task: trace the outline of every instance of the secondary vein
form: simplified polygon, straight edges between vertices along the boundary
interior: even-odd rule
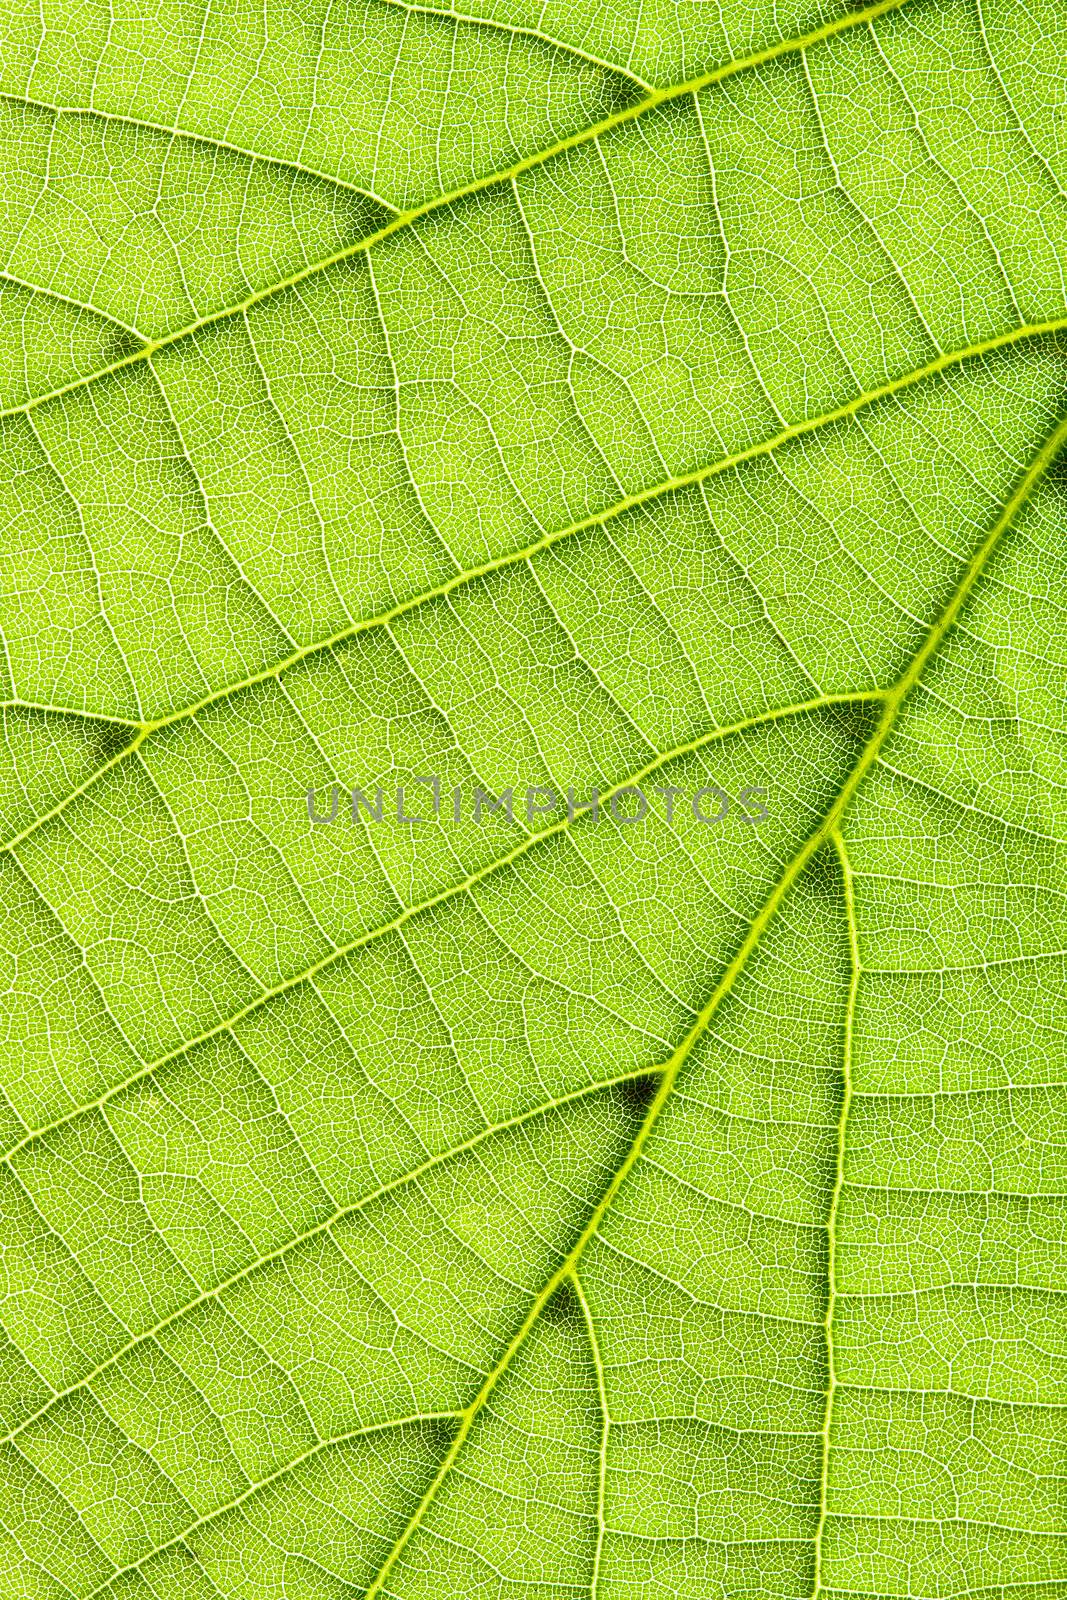
[[[855,1009],[861,970],[852,869],[840,830],[835,830],[831,838],[841,869],[849,951],[850,974],[843,1043],[841,1102],[836,1137],[835,1174],[827,1220],[827,1282],[825,1324],[825,1344],[827,1375],[826,1395],[821,1440],[819,1516],[815,1534],[812,1600],[818,1600],[823,1591],[823,1551],[826,1526],[829,1514],[829,1476],[834,1405],[838,1386],[835,1356],[834,1332],[837,1292],[837,1225],[845,1177],[848,1120],[852,1102],[852,1073]]]
[[[154,354],[210,326],[246,312],[254,306],[367,251],[399,231],[440,210],[516,178],[547,163],[556,156],[594,140],[666,104],[697,93],[714,84],[787,55],[805,51],[855,27],[864,26],[908,4],[911,0],[878,0],[874,5],[838,16],[801,37],[783,40],[743,57],[719,65],[683,82],[654,90],[594,123],[514,162],[510,166],[464,184],[396,214],[378,229],[269,285],[256,290],[237,303],[224,307],[146,343],[140,348],[92,372],[0,412],[0,419],[30,412],[34,408],[140,363]]]
[[[573,824],[570,815],[521,840],[512,849],[486,863],[464,879],[404,909],[397,916],[330,951],[309,967],[254,997],[239,1010],[112,1085],[95,1100],[72,1108],[46,1125],[30,1131],[0,1156],[0,1165],[9,1163],[23,1148],[90,1111],[96,1110],[132,1086],[209,1040],[232,1031],[242,1021],[282,995],[296,989],[356,951],[402,928],[407,922],[470,891],[493,874],[519,860],[537,845],[564,834]],[[735,724],[713,729],[656,757],[644,767],[603,791],[599,798],[602,805],[624,790],[640,783],[668,763],[759,726],[836,706],[881,701],[884,696],[876,690],[822,697],[811,701],[777,708]],[[574,807],[575,820],[589,814],[589,805]]]
[[[497,1135],[514,1130],[598,1094],[650,1075],[650,1069],[637,1069],[632,1072],[597,1081],[483,1128],[470,1138],[430,1156],[419,1165],[386,1182],[351,1203],[336,1207],[329,1215],[245,1265],[130,1339],[80,1378],[52,1394],[47,1401],[0,1438],[0,1447],[12,1442],[50,1412],[61,1401],[86,1388],[135,1349],[270,1264],[284,1259],[304,1244],[327,1233],[342,1222],[451,1161],[473,1151]]]
[[[1067,330],[1067,316],[1015,328],[972,345],[940,355],[926,365],[859,394],[830,411],[790,425],[778,433],[730,455],[636,491],[521,548],[455,574],[442,583],[293,651],[289,656],[160,717],[140,723],[62,707],[42,707],[11,699],[0,707],[107,720],[130,731],[131,741],[70,793],[0,845],[0,853],[13,850],[44,825],[53,820],[119,762],[136,752],[146,738],[184,721],[240,693],[276,679],[311,658],[337,648],[368,631],[385,628],[407,614],[500,571],[531,560],[557,544],[607,524],[673,493],[700,485],[758,459],[770,457],[790,443],[856,417],[862,411],[968,362],[1027,341]]]

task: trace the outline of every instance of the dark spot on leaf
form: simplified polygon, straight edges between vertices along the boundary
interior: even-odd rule
[[[632,105],[639,103],[647,97],[647,91],[630,78],[620,73],[610,73],[605,76],[603,95],[603,116],[612,116]]]
[[[186,1570],[190,1576],[191,1585],[198,1580],[202,1573],[196,1554],[197,1542],[195,1536],[183,1538],[170,1547],[168,1554],[168,1562],[179,1570]]]
[[[352,206],[352,232],[355,240],[366,238],[376,234],[388,224],[395,214],[393,210],[383,203],[369,196],[359,195],[354,198]]]
[[[434,1418],[415,1425],[418,1434],[423,1440],[428,1451],[434,1459],[439,1460],[445,1456],[452,1444],[460,1424],[458,1418]]]
[[[95,765],[102,766],[112,761],[131,744],[136,736],[136,730],[128,725],[118,723],[102,722],[93,729],[92,750]]]
[[[859,745],[866,745],[875,733],[882,711],[880,703],[875,701],[854,701],[831,707],[828,713],[833,724],[843,736]]]
[[[831,897],[838,901],[842,893],[842,880],[840,863],[835,850],[831,844],[826,843],[821,846],[807,866],[803,879],[811,889],[821,897]]]
[[[628,1079],[615,1086],[615,1091],[628,1111],[639,1116],[643,1115],[654,1098],[660,1083],[660,1074],[651,1073]]]
[[[542,1312],[542,1320],[553,1326],[571,1326],[578,1324],[584,1327],[584,1320],[580,1304],[571,1284],[566,1281],[556,1289]]]
[[[119,329],[108,341],[105,348],[105,361],[108,366],[116,365],[138,355],[146,349],[146,341],[133,332]]]
[[[1067,494],[1067,448],[1062,448],[1050,465],[1046,477],[1050,488],[1059,495]],[[1063,410],[1067,412],[1067,393],[1061,402]]]

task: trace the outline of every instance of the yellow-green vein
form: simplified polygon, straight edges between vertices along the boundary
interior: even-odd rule
[[[458,1456],[480,1412],[522,1348],[545,1306],[562,1283],[572,1278],[580,1260],[647,1144],[682,1068],[736,982],[773,917],[818,850],[834,836],[847,809],[876,760],[909,694],[953,625],[998,544],[1067,441],[1067,420],[1064,416],[1041,447],[968,564],[965,573],[902,676],[886,695],[880,721],[823,819],[788,863],[689,1031],[663,1067],[660,1084],[631,1145],[571,1249],[533,1301],[525,1318],[468,1408],[457,1434],[417,1507],[367,1591],[365,1600],[375,1600],[407,1545],[423,1521]]]
[[[596,1381],[601,1423],[598,1457],[597,1530],[590,1587],[590,1600],[598,1600],[600,1574],[606,1530],[607,1458],[611,1424],[606,1378],[602,1354],[591,1309],[584,1292],[576,1266],[570,1280],[584,1319]]]
[[[380,228],[271,284],[254,291],[240,301],[207,314],[178,329],[145,342],[144,346],[90,373],[70,381],[46,393],[0,411],[0,419],[29,412],[36,407],[140,363],[156,353],[208,327],[244,313],[256,305],[370,249],[401,230],[442,209],[507,182],[541,166],[558,155],[592,141],[668,103],[689,96],[730,77],[788,55],[810,49],[850,29],[866,25],[906,5],[911,0],[876,0],[875,4],[837,16],[800,37],[779,41],[747,56],[723,63],[686,81],[658,89],[546,147],[519,159],[508,167],[485,175],[398,213]]]
[[[284,1259],[306,1243],[329,1232],[335,1226],[403,1188],[415,1183],[435,1169],[479,1148],[490,1139],[613,1088],[653,1075],[656,1069],[643,1068],[594,1082],[483,1128],[469,1138],[431,1156],[416,1166],[346,1205],[336,1207],[328,1216],[248,1263],[130,1339],[78,1379],[52,1394],[41,1406],[0,1438],[0,1447],[11,1442],[46,1415],[58,1403],[92,1384],[100,1374],[110,1369],[133,1350],[272,1263]]]
[[[838,829],[830,836],[840,864],[849,952],[849,980],[842,1047],[842,1081],[836,1141],[834,1179],[827,1219],[826,1270],[827,1278],[825,1320],[826,1395],[821,1433],[821,1452],[819,1482],[819,1506],[814,1545],[812,1600],[817,1600],[823,1591],[823,1556],[825,1532],[828,1515],[831,1436],[837,1381],[834,1339],[837,1287],[837,1229],[841,1199],[844,1186],[848,1120],[851,1108],[855,1010],[861,971],[852,871],[843,838]]]
[[[0,1156],[0,1164],[9,1162],[24,1147],[89,1112],[98,1109],[122,1092],[202,1044],[234,1029],[238,1024],[265,1005],[300,986],[353,953],[402,928],[407,922],[467,893],[496,872],[516,862],[539,844],[562,835],[573,825],[570,815],[527,837],[458,882],[401,911],[395,917],[328,952],[315,963],[256,996],[236,1012],[147,1064],[106,1090],[93,1101],[72,1108],[46,1125],[30,1131]],[[826,696],[779,708],[704,733],[657,756],[653,761],[600,792],[600,805],[632,786],[639,784],[667,764],[757,727],[841,705],[878,703],[885,697],[877,690]],[[574,821],[588,815],[590,806],[574,806]]]
[[[767,439],[684,474],[679,474],[623,497],[605,508],[549,533],[526,546],[452,575],[449,579],[368,618],[350,624],[327,637],[300,647],[287,657],[161,717],[140,724],[119,718],[106,719],[130,730],[131,742],[62,800],[0,844],[0,853],[12,850],[58,815],[120,761],[136,752],[145,738],[194,717],[238,694],[278,678],[310,658],[336,648],[367,631],[388,626],[408,613],[447,597],[463,587],[536,557],[560,542],[595,529],[669,495],[703,483],[756,460],[769,457],[792,442],[855,417],[860,412],[962,364],[1029,340],[1067,331],[1067,316],[1016,328],[936,358],[928,364],[858,395],[833,410],[791,425]],[[12,700],[4,708],[20,707],[73,716],[100,716],[71,708],[39,707]]]

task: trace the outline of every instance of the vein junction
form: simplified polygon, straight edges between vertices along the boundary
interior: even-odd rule
[[[965,574],[903,674],[885,695],[880,721],[826,815],[791,860],[758,914],[689,1032],[663,1066],[659,1088],[623,1160],[566,1257],[536,1297],[516,1334],[466,1411],[455,1438],[420,1503],[368,1589],[365,1600],[375,1600],[449,1474],[478,1415],[513,1362],[550,1299],[562,1284],[575,1277],[583,1254],[643,1152],[684,1065],[734,985],[780,905],[818,851],[831,840],[839,851],[846,888],[846,904],[851,907],[851,879],[843,843],[838,844],[842,819],[891,732],[904,703],[956,621],[1000,541],[1067,443],[1067,416],[1046,440],[968,565]],[[822,1535],[825,1524],[829,1441],[835,1385],[833,1342],[835,1222],[843,1178],[844,1136],[851,1096],[851,1032],[849,1028],[837,1146],[836,1176],[828,1221],[830,1270],[825,1331],[828,1378],[816,1553],[815,1597],[821,1590]],[[849,923],[853,968],[849,1018],[854,1000],[859,958],[850,908]]]
[[[1019,344],[1067,329],[1067,316],[1025,326],[943,355],[923,367],[856,396],[830,412],[791,425],[768,439],[688,473],[671,477],[621,498],[606,508],[548,534],[527,546],[456,574],[446,582],[399,603],[376,616],[358,621],[326,638],[303,647],[268,668],[212,692],[193,703],[155,719],[139,723],[103,718],[119,728],[129,728],[130,741],[59,803],[0,845],[0,853],[13,850],[125,759],[135,754],[146,739],[260,683],[275,680],[310,658],[335,649],[363,633],[388,626],[406,614],[444,598],[492,574],[528,562],[542,552],[677,491],[700,484],[785,448],[792,442],[853,417],[864,410],[965,363]],[[81,717],[87,714],[67,707],[41,706],[17,698],[6,703],[10,708]]]
[[[829,1512],[828,1477],[838,1378],[834,1342],[838,1288],[837,1221],[843,1187],[847,1127],[852,1093],[852,1027],[861,964],[850,868],[842,829],[847,810],[889,739],[903,705],[957,620],[1001,539],[1064,444],[1066,422],[1050,435],[963,572],[958,586],[901,676],[888,688],[852,694],[823,695],[708,731],[659,755],[608,793],[617,792],[682,755],[776,720],[869,700],[878,710],[878,724],[822,820],[790,860],[680,1044],[655,1067],[630,1075],[655,1078],[657,1091],[637,1133],[564,1258],[529,1302],[528,1312],[472,1400],[460,1410],[397,1418],[382,1428],[437,1420],[457,1427],[427,1488],[366,1593],[383,1595],[404,1550],[426,1518],[492,1396],[556,1294],[572,1291],[582,1309],[595,1371],[601,1416],[596,1551],[592,1592],[596,1595],[606,1528],[605,1489],[610,1400],[604,1364],[582,1281],[583,1257],[647,1149],[691,1054],[728,998],[786,897],[821,850],[836,850],[841,871],[851,962],[834,1179],[826,1223],[828,1254],[824,1327],[827,1371],[812,1600],[824,1592],[823,1547]],[[125,732],[126,742],[75,790],[1,846],[11,853],[158,733],[260,683],[277,680],[307,659],[499,571],[526,562],[561,541],[606,524],[628,511],[768,456],[820,428],[853,419],[863,410],[966,362],[1067,327],[1067,318],[1018,325],[1007,332],[950,352],[820,415],[783,428],[773,437],[685,474],[665,478],[515,551],[457,573],[448,581],[299,649],[264,669],[155,719],[100,719]],[[221,319],[245,313],[252,305],[369,248],[399,229],[468,195],[506,181],[673,99],[691,94],[740,70],[810,46],[898,8],[905,0],[893,0],[838,19],[802,40],[793,40],[668,89],[653,92],[598,124],[495,174],[392,218],[381,230],[243,301],[157,339],[89,377],[12,408],[8,414],[31,411],[47,401],[133,364]],[[249,1004],[111,1087],[90,1105],[77,1107],[43,1128],[31,1128],[0,1160],[8,1162],[29,1144],[104,1103],[206,1040],[232,1031],[243,1018],[369,943],[403,928],[408,921],[473,888],[570,824],[561,823],[530,836],[485,867],[325,955],[313,965],[255,996]],[[12,1437],[139,1344],[227,1287],[388,1192],[499,1132],[629,1078],[625,1075],[541,1105],[485,1130],[333,1214],[202,1294],[113,1353],[95,1370],[53,1397],[8,1437]],[[300,1464],[305,1454],[192,1525],[198,1528]],[[61,715],[79,715],[59,706],[33,707],[16,698],[11,706]],[[322,1439],[308,1455],[340,1440]],[[167,1542],[176,1545],[192,1531],[190,1527]],[[118,1572],[99,1588],[110,1588]]]
[[[246,314],[252,307],[364,252],[423,218],[497,186],[507,184],[569,150],[582,146],[671,102],[680,100],[747,70],[811,48],[852,29],[862,27],[905,6],[911,0],[880,0],[874,5],[839,16],[799,38],[789,39],[720,65],[683,82],[655,90],[588,127],[580,129],[543,150],[532,153],[509,166],[398,213],[379,229],[237,302],[157,338],[104,367],[0,412],[0,418],[27,413],[39,406],[144,361],[168,347],[222,321]]]

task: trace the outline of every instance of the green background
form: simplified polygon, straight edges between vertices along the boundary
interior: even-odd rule
[[[1067,1592],[1067,1122],[1064,1097],[1064,332],[1067,328],[1067,30],[1056,0],[887,0],[865,9],[809,0],[492,0],[463,14],[390,0],[8,2],[0,23],[0,994],[0,1590],[21,1600],[669,1600],[1061,1600]],[[763,824],[568,819],[308,827],[307,788],[408,783],[431,772],[452,785],[766,787]]]

